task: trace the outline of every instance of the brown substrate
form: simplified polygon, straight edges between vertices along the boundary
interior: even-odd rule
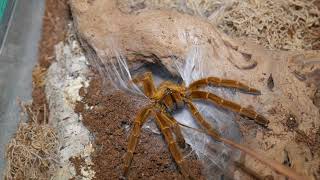
[[[81,169],[81,167],[85,165],[85,160],[83,158],[79,157],[72,157],[68,160],[73,164],[74,168],[75,166],[76,176],[82,176]]]
[[[44,16],[43,18],[42,35],[41,39],[39,43],[39,54],[38,65],[34,68],[32,76],[33,78],[33,84],[32,99],[33,97],[32,108],[33,112],[39,112],[38,116],[37,118],[39,122],[43,122],[44,114],[48,108],[44,90],[44,81],[46,71],[49,67],[54,59],[54,46],[59,42],[64,40],[66,35],[67,29],[67,24],[70,19],[69,8],[67,4],[67,0],[46,0],[46,4]]]
[[[126,152],[128,135],[132,126],[132,122],[136,114],[146,103],[146,102],[132,95],[118,91],[111,94],[105,95],[102,91],[101,79],[96,76],[91,81],[88,89],[81,89],[80,93],[83,97],[82,102],[78,102],[76,106],[76,112],[82,115],[84,124],[93,134],[95,138],[94,146],[95,150],[92,159],[94,164],[93,169],[96,172],[95,179],[118,179],[122,176],[123,170],[123,158]],[[133,161],[130,168],[129,175],[129,179],[183,179],[183,178],[169,152],[162,136],[151,132],[147,130],[142,130],[140,141],[135,152]],[[195,154],[191,154],[186,161],[189,168],[189,173],[197,179],[203,179],[201,172],[202,167],[200,163],[196,158]],[[185,154],[190,153],[185,150]],[[91,108],[85,108],[86,105]]]

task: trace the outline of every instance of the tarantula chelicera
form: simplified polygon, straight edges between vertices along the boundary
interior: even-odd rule
[[[165,81],[156,88],[154,84],[151,72],[147,72],[132,81],[138,85],[142,85],[145,94],[153,103],[140,111],[134,120],[134,124],[128,142],[128,147],[124,162],[124,175],[127,176],[131,162],[133,158],[133,154],[137,145],[142,126],[150,116],[153,116],[168,145],[170,151],[183,176],[189,179],[191,178],[185,166],[182,155],[177,146],[184,147],[185,145],[185,141],[181,132],[178,122],[170,115],[173,111],[186,105],[192,113],[192,115],[197,122],[204,131],[213,138],[218,141],[226,140],[220,136],[219,132],[206,121],[199,112],[196,107],[192,102],[192,100],[197,99],[209,100],[216,105],[238,113],[247,117],[253,120],[257,123],[263,126],[267,126],[269,122],[267,119],[253,110],[248,108],[242,107],[238,104],[224,99],[214,94],[199,90],[200,87],[208,85],[219,87],[232,88],[239,90],[243,92],[257,95],[261,93],[259,90],[252,88],[238,81],[225,79],[221,79],[216,77],[209,77],[195,81],[186,87],[182,84],[176,84],[169,81]]]

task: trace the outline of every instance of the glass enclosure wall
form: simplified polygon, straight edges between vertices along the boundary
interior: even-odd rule
[[[17,0],[0,0],[0,51],[1,51],[7,32],[8,27],[10,23],[10,22],[13,12],[16,1]]]

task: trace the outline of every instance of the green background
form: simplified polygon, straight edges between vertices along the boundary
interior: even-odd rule
[[[7,4],[8,1],[6,0],[0,0],[0,22],[1,22],[6,8]]]

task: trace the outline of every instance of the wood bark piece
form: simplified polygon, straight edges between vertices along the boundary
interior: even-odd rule
[[[82,40],[89,44],[93,49],[98,57],[106,61],[107,57],[114,57],[114,48],[120,50],[129,62],[140,62],[147,58],[140,57],[151,57],[148,59],[155,63],[157,61],[152,56],[158,57],[170,72],[176,73],[174,66],[173,61],[177,59],[179,60],[183,59],[192,46],[200,46],[207,49],[208,53],[206,57],[208,61],[215,59],[220,60],[228,60],[239,68],[252,68],[256,63],[246,56],[236,50],[239,48],[230,39],[219,33],[217,29],[209,23],[201,19],[201,18],[179,13],[175,11],[170,11],[150,10],[142,11],[136,15],[123,13],[118,9],[116,1],[110,0],[97,0],[93,2],[73,0],[71,4],[72,11],[78,31]]]
[[[70,3],[74,19],[80,39],[85,47],[89,47],[91,57],[106,62],[115,57],[115,50],[121,51],[133,68],[140,66],[144,62],[162,63],[172,74],[177,74],[174,61],[184,61],[188,53],[195,46],[200,48],[202,53],[201,60],[205,65],[204,74],[238,80],[261,90],[262,95],[255,97],[248,95],[239,95],[238,101],[245,106],[253,106],[270,120],[269,131],[264,130],[245,120],[239,120],[240,128],[244,137],[244,144],[250,148],[258,150],[271,159],[286,164],[302,175],[315,179],[319,179],[319,144],[317,140],[320,123],[319,109],[312,103],[312,97],[318,87],[315,76],[320,68],[319,63],[320,55],[318,51],[303,52],[290,52],[270,51],[248,41],[240,39],[236,41],[230,39],[204,20],[200,18],[172,11],[152,10],[143,10],[133,14],[123,13],[118,9],[116,1],[110,0],[100,0],[88,1],[71,0]],[[256,171],[263,176],[273,176],[276,180],[285,178],[250,157],[245,157],[245,166]],[[287,127],[288,117],[294,115],[298,124],[294,129]],[[267,80],[271,73],[274,83],[273,92],[268,89]],[[249,178],[239,169],[234,175],[236,179]],[[300,72],[306,74],[307,80],[303,81],[295,76],[295,72]]]

